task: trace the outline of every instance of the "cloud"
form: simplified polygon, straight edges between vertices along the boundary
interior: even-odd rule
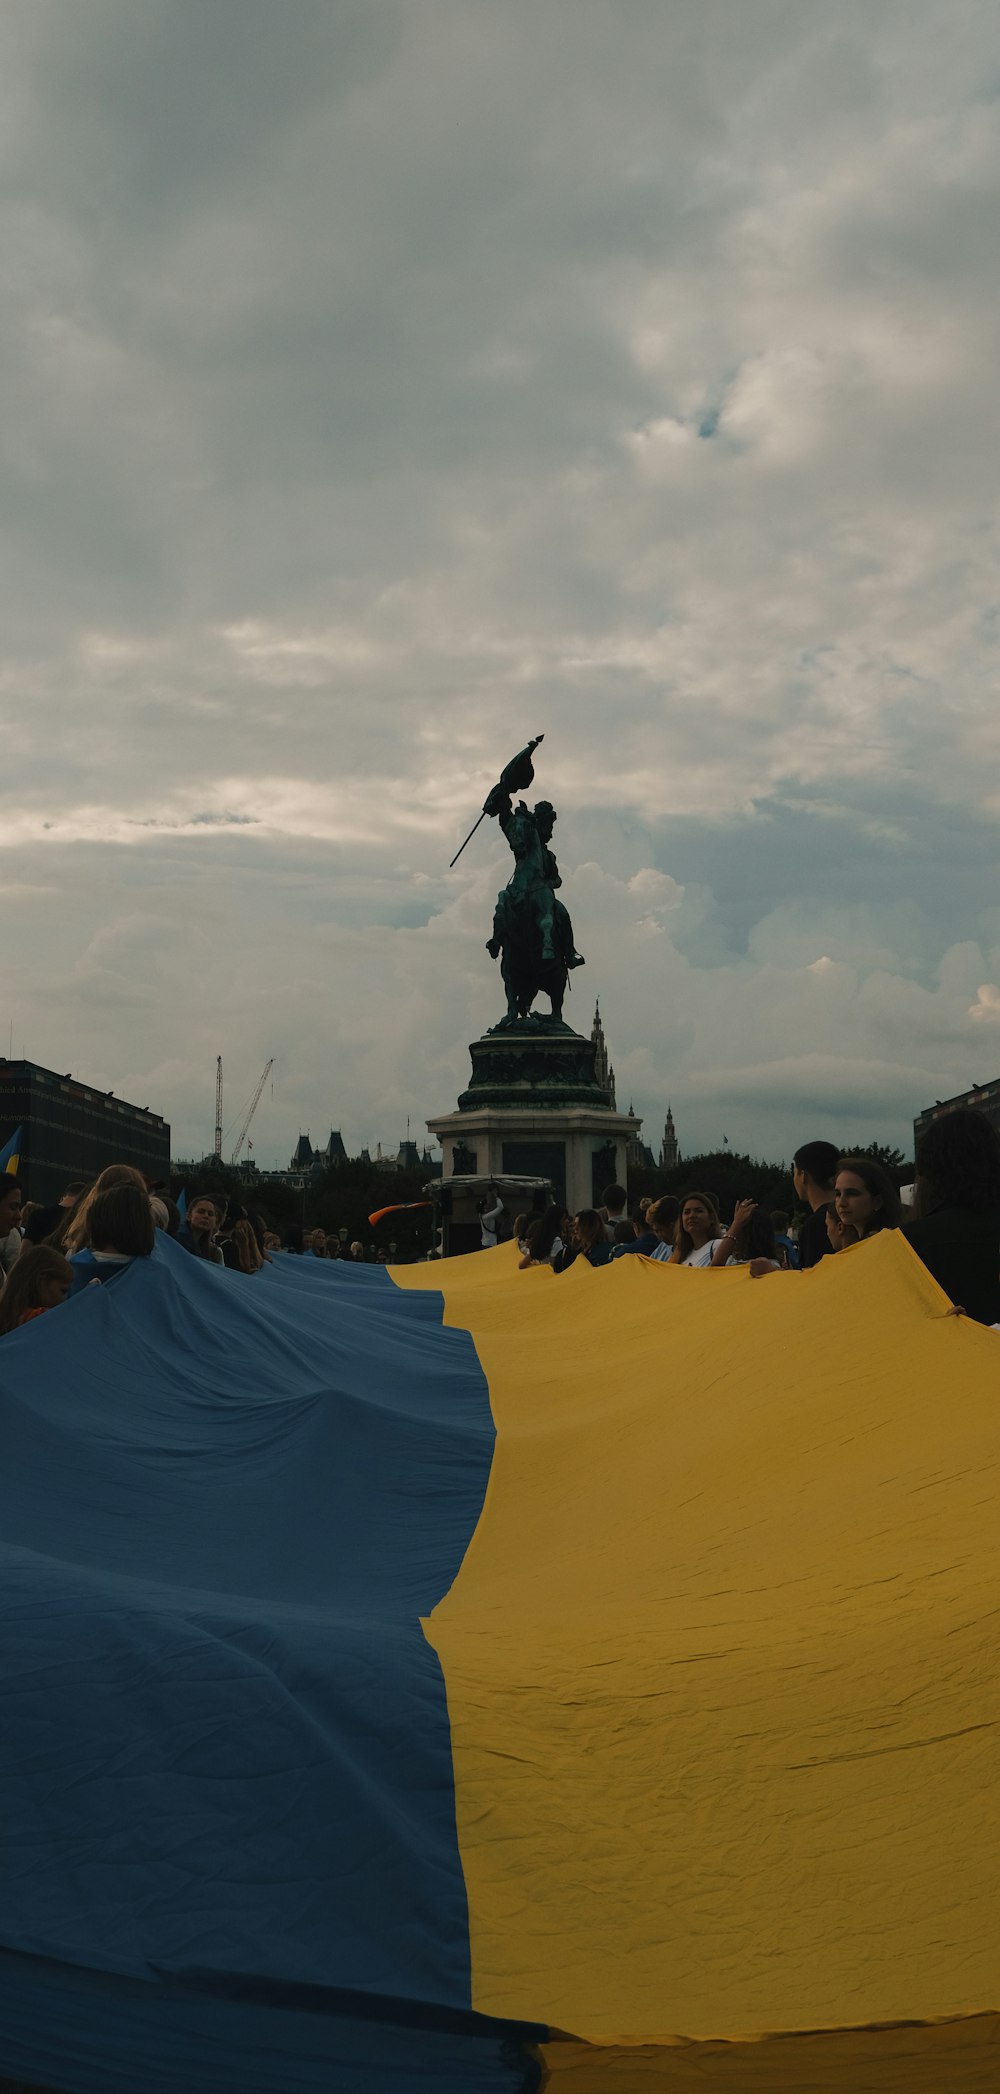
[[[123,0],[92,0],[83,23],[54,0],[13,0],[0,29],[5,85],[2,315],[4,737],[0,847],[26,886],[8,909],[18,1020],[39,1059],[91,1058],[94,1080],[163,1105],[189,1145],[204,1122],[204,1070],[229,1040],[260,1066],[281,1038],[276,1096],[289,1120],[342,1121],[353,1143],[445,1107],[465,1081],[466,1039],[499,1011],[496,974],[482,948],[505,853],[488,824],[451,875],[446,867],[506,757],[542,728],[538,786],[559,808],[557,847],[587,969],[573,996],[587,1019],[598,991],[616,1062],[651,1120],[684,1107],[687,1148],[742,1110],[747,1142],[789,1147],[805,1108],[884,1119],[897,1140],[928,1095],[959,1090],[994,1005],[980,983],[997,974],[997,520],[993,456],[999,148],[989,87],[1000,65],[1000,28],[984,0],[957,0],[946,24],[926,0],[741,8],[716,0],[689,11],[576,0],[488,11],[462,0],[370,8],[302,0],[289,23],[262,0],[148,0],[139,23]],[[92,953],[94,925],[124,931],[114,963]]]
[[[979,985],[976,994],[976,999],[969,1009],[969,1015],[972,1020],[988,1024],[1000,1023],[1000,987],[992,982]]]

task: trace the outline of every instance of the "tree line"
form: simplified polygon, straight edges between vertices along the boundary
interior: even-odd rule
[[[309,1230],[320,1226],[329,1234],[346,1230],[348,1239],[387,1248],[392,1240],[403,1257],[418,1255],[430,1246],[431,1210],[396,1214],[372,1226],[367,1217],[386,1205],[421,1201],[428,1178],[427,1168],[382,1170],[356,1159],[336,1164],[307,1181],[303,1191],[279,1181],[263,1181],[242,1177],[239,1171],[213,1158],[206,1160],[197,1173],[196,1186],[222,1190],[254,1212],[260,1212],[269,1226],[282,1235],[292,1223]],[[196,1183],[190,1174],[186,1179],[172,1178],[170,1191],[175,1199],[184,1185],[189,1196]]]
[[[278,1181],[262,1182],[244,1178],[229,1166],[211,1159],[198,1172],[198,1184],[222,1188],[249,1208],[262,1213],[269,1225],[283,1235],[293,1222],[307,1229],[321,1227],[330,1235],[346,1230],[348,1239],[387,1248],[393,1240],[401,1257],[419,1256],[431,1246],[432,1215],[427,1208],[392,1215],[373,1225],[368,1215],[388,1205],[423,1201],[427,1167],[386,1171],[356,1159],[334,1165],[309,1180],[302,1191]],[[629,1170],[627,1191],[633,1212],[641,1197],[698,1190],[709,1193],[727,1219],[739,1198],[754,1198],[764,1209],[791,1212],[795,1201],[790,1166],[749,1156],[728,1147],[684,1159],[674,1170],[642,1167]],[[873,1156],[885,1165],[897,1184],[909,1182],[913,1169],[899,1150],[875,1143],[846,1146],[843,1153]],[[174,1198],[181,1189],[182,1180],[172,1180]]]
[[[710,1194],[723,1215],[728,1217],[740,1198],[752,1198],[767,1211],[792,1212],[795,1199],[790,1165],[757,1158],[726,1148],[683,1159],[679,1165],[667,1172],[659,1168],[641,1168],[629,1170],[628,1188],[630,1205],[634,1206],[643,1195],[657,1196],[698,1191]],[[884,1165],[897,1185],[910,1182],[913,1170],[901,1151],[881,1143],[845,1145],[842,1154],[871,1156]]]

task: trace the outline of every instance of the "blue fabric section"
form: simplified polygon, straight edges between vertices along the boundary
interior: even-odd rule
[[[5,1710],[0,1747],[6,1854],[0,1877],[0,1946],[86,1971],[215,1991],[245,1980],[366,1996],[374,2013],[414,2001],[442,2011],[469,2007],[468,1913],[456,1841],[450,1741],[442,1674],[419,1625],[454,1579],[480,1511],[494,1443],[487,1387],[468,1334],[442,1327],[440,1296],[397,1290],[385,1270],[284,1258],[252,1278],[206,1265],[159,1236],[155,1255],[0,1341],[0,1529],[5,1598],[0,1624]],[[55,2075],[40,2025],[37,2056],[15,2069],[44,2083],[91,2085]],[[0,2014],[0,2070],[15,2071]]]
[[[42,2028],[49,2088],[63,2094],[536,2094],[542,2075],[528,2035],[474,2017],[437,2025],[428,2018],[397,2022],[323,2004],[203,1996],[177,1987],[109,1977],[0,1952],[0,2028],[4,2033],[0,2073],[30,2083],[37,2070]]]
[[[289,2000],[281,2005],[257,1999],[200,1996],[179,1988],[109,1977],[0,1953],[0,2027],[4,2031],[0,2073],[28,2084],[38,2068],[40,2028],[45,2031],[44,2049],[50,2088],[62,2094],[535,2094],[542,2076],[530,2040],[518,2032],[471,2017],[451,2025],[378,2019]]]
[[[88,1245],[70,1255],[69,1262],[72,1269],[71,1297],[80,1293],[86,1287],[94,1283],[111,1284],[129,1268],[126,1264],[98,1260]]]

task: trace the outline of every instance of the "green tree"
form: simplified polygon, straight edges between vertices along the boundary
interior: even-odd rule
[[[784,1164],[760,1159],[726,1149],[684,1159],[673,1171],[658,1174],[663,1181],[663,1190],[681,1196],[690,1191],[706,1192],[714,1198],[722,1216],[729,1219],[739,1198],[754,1198],[764,1209],[791,1212],[794,1201],[794,1192],[789,1167]]]
[[[425,1166],[409,1170],[379,1169],[368,1161],[352,1160],[332,1167],[310,1184],[304,1196],[305,1226],[322,1226],[327,1233],[337,1233],[346,1228],[350,1242],[356,1240],[386,1248],[394,1240],[403,1258],[421,1255],[431,1244],[432,1209],[418,1206],[413,1212],[393,1214],[377,1224],[370,1223],[368,1216],[384,1207],[422,1201],[429,1174]]]
[[[906,1183],[913,1172],[913,1166],[898,1148],[876,1142],[866,1144],[846,1145],[842,1151],[843,1155],[865,1156],[877,1161],[890,1173],[896,1181]]]
[[[291,1223],[307,1229],[321,1226],[328,1235],[346,1229],[349,1240],[388,1249],[393,1240],[401,1260],[422,1255],[431,1245],[433,1218],[429,1206],[390,1216],[372,1226],[368,1216],[384,1207],[422,1201],[430,1173],[424,1166],[415,1170],[380,1169],[371,1163],[352,1159],[307,1180],[302,1188],[275,1180],[244,1177],[230,1166],[213,1158],[205,1160],[196,1170],[171,1179],[172,1196],[176,1199],[183,1188],[189,1199],[195,1190],[222,1191],[265,1219],[265,1223],[283,1235]]]

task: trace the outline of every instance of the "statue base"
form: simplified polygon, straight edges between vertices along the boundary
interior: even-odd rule
[[[574,1211],[595,1206],[605,1185],[626,1182],[628,1143],[641,1130],[641,1118],[614,1110],[609,1092],[597,1082],[594,1041],[549,1018],[531,1018],[503,1022],[471,1045],[472,1076],[454,1111],[426,1124],[443,1149],[442,1187],[459,1178],[548,1178],[556,1201]]]
[[[533,1105],[554,1108],[585,1105],[603,1112],[612,1111],[611,1094],[599,1084],[596,1072],[596,1052],[594,1040],[580,1036],[560,1021],[529,1018],[503,1022],[469,1047],[473,1071],[468,1089],[458,1097],[459,1112],[473,1111],[483,1106],[513,1107],[531,1101]]]

